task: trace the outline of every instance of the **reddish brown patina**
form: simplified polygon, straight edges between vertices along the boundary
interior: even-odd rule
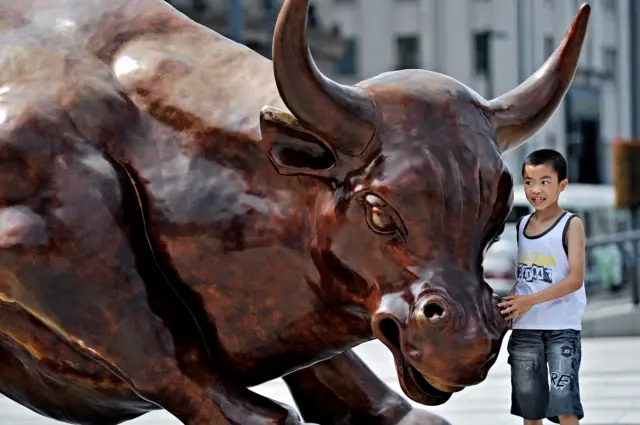
[[[307,52],[306,27],[307,0],[286,0],[275,30],[273,62],[197,24],[160,0],[0,0],[0,391],[25,406],[58,420],[91,425],[116,424],[162,406],[187,425],[300,423],[296,411],[252,392],[247,388],[284,375],[305,421],[326,424],[445,423],[409,404],[380,381],[350,349],[378,337],[394,354],[399,381],[407,396],[428,406],[444,403],[456,391],[481,382],[496,359],[506,328],[481,268],[484,252],[501,230],[511,206],[513,181],[501,155],[531,137],[553,114],[573,78],[587,26],[590,7],[583,6],[561,45],[538,72],[516,89],[490,102],[450,77],[422,70],[389,72],[349,87],[330,81],[319,72]]]

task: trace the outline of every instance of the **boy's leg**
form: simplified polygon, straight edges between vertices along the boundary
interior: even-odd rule
[[[584,416],[579,387],[579,371],[581,360],[581,335],[580,331],[568,329],[559,331],[547,331],[545,335],[550,379],[550,401],[547,416],[550,421],[564,425],[576,424]]]
[[[525,425],[541,425],[541,420],[547,416],[549,395],[545,350],[543,338],[543,331],[535,330],[523,330],[517,329],[512,331],[508,345],[508,362],[511,367],[512,403],[511,414],[522,417],[525,421]]]

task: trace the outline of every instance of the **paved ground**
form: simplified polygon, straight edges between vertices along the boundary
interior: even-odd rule
[[[581,423],[587,425],[640,424],[640,338],[599,338],[585,340],[583,344],[583,367],[581,371],[583,399],[586,416]],[[429,409],[439,413],[451,421],[453,425],[511,425],[522,424],[519,420],[509,415],[509,370],[506,361],[505,343],[500,357],[485,382],[455,395],[446,405]],[[379,342],[375,341],[362,345],[356,349],[375,372],[387,382],[389,386],[400,392],[390,354]],[[59,423],[39,416],[5,399],[0,398],[0,425],[54,425]],[[257,392],[289,404],[294,404],[282,381],[277,380],[254,388]],[[181,425],[176,419],[164,412],[150,413],[126,425]]]

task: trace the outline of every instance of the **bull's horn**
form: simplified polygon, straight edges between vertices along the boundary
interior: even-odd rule
[[[360,154],[371,140],[375,131],[376,118],[373,102],[363,88],[342,85],[327,78],[319,71],[308,49],[307,30],[307,17],[309,0],[285,0],[278,17],[274,32],[273,49],[273,63],[276,82],[281,97],[287,107],[305,128],[314,133],[335,149],[352,156]]]
[[[552,116],[564,97],[574,77],[587,29],[590,13],[590,8],[589,4],[583,4],[560,45],[541,67],[525,81],[513,90],[489,102],[488,107],[496,129],[497,141],[503,153],[518,146],[535,134],[548,120]]]

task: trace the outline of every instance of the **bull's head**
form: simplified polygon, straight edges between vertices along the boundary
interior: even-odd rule
[[[502,154],[526,141],[544,125],[558,107],[574,76],[591,9],[584,4],[560,46],[538,71],[514,90],[488,102],[458,81],[443,75],[421,70],[406,70],[386,73],[352,86],[343,86],[321,75],[308,51],[306,33],[307,0],[289,0],[284,3],[274,32],[273,63],[279,93],[292,114],[267,107],[262,111],[261,126],[270,159],[280,174],[312,176],[331,183],[326,195],[314,203],[312,220],[313,257],[341,282],[344,291],[370,313],[373,333],[393,352],[402,389],[414,401],[433,405],[445,402],[453,392],[482,381],[495,361],[507,328],[491,291],[483,278],[482,262],[485,252],[500,231],[512,206],[512,178],[502,159]]]

